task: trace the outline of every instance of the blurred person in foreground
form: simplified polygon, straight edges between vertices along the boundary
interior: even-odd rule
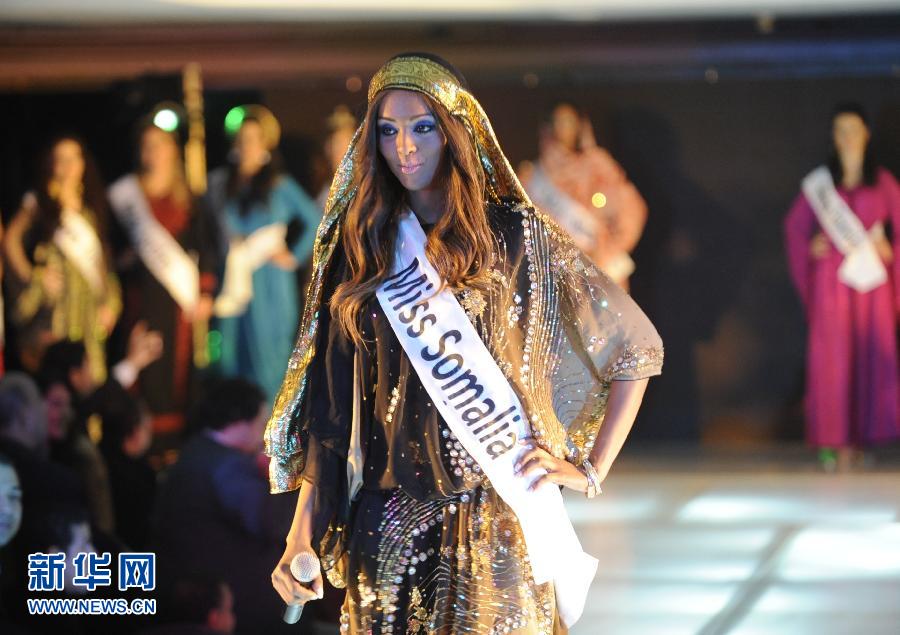
[[[266,396],[259,387],[242,379],[222,380],[211,388],[198,406],[193,416],[199,429],[183,449],[177,461],[165,474],[159,493],[154,521],[155,543],[159,555],[160,577],[174,580],[186,572],[226,581],[233,590],[239,633],[279,632],[285,626],[281,621],[282,606],[274,595],[259,582],[267,577],[273,559],[281,551],[284,536],[290,523],[292,500],[269,496],[266,480],[259,461],[262,447],[262,434],[269,411]]]
[[[153,425],[149,413],[136,398],[113,381],[98,389],[93,398],[95,414],[100,420],[103,432],[99,445],[108,470],[115,522],[116,534],[131,550],[149,549],[152,511],[155,500],[157,487],[156,473],[147,460],[147,454],[153,440]]]
[[[236,619],[234,611],[234,599],[232,591],[227,583],[194,576],[188,573],[170,585],[170,589],[164,595],[163,604],[160,610],[160,620],[167,623],[142,631],[139,635],[230,635],[235,632]]]
[[[113,367],[109,378],[100,386],[91,371],[88,357],[83,342],[63,341],[54,343],[45,350],[38,375],[44,399],[50,455],[57,462],[70,468],[80,479],[89,504],[91,519],[94,528],[108,534],[116,534],[114,505],[107,464],[97,446],[104,433],[98,411],[104,408],[104,387],[115,386],[123,390],[131,387],[141,370],[158,357],[162,349],[161,339],[158,333],[146,330],[146,325],[137,324],[129,339],[128,355]]]

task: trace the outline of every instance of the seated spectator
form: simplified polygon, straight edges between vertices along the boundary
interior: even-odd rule
[[[136,399],[113,381],[99,389],[92,399],[97,405],[93,408],[101,421],[103,434],[99,445],[109,472],[117,536],[132,549],[148,549],[151,515],[156,493],[156,474],[145,457],[153,439],[152,420]]]
[[[22,521],[22,493],[18,475],[10,458],[0,453],[0,632],[7,633],[20,633],[20,629],[15,631],[9,615],[9,611],[3,600],[15,591],[15,585],[20,581],[10,574],[19,563],[18,558],[20,552],[10,544],[16,536]]]
[[[48,437],[51,459],[66,466],[78,475],[87,498],[92,524],[101,531],[114,534],[115,528],[111,492],[107,467],[97,447],[88,435],[87,420],[75,418],[74,402],[77,408],[82,409],[82,399],[94,391],[94,384],[84,344],[80,342],[59,341],[46,348],[38,375],[46,407]]]
[[[0,451],[8,457],[14,465],[21,483],[22,494],[28,508],[35,508],[42,505],[52,506],[56,502],[83,502],[84,495],[79,483],[70,470],[48,459],[47,421],[41,396],[35,383],[26,375],[16,372],[9,372],[0,381]],[[29,526],[29,514],[26,508],[22,521],[23,531]]]
[[[35,635],[64,633],[68,635],[78,635],[110,632],[106,629],[110,620],[97,616],[59,615],[30,615],[26,608],[26,598],[72,598],[85,597],[88,592],[85,586],[73,583],[76,576],[75,558],[78,554],[97,551],[93,545],[87,511],[83,506],[73,503],[56,503],[52,505],[42,505],[36,510],[29,505],[29,512],[38,519],[22,537],[21,547],[12,572],[15,583],[8,598],[4,598],[7,604],[11,618],[18,626]],[[28,554],[65,554],[62,591],[29,591]]]
[[[11,459],[0,453],[0,549],[9,544],[19,530],[22,518],[22,490],[17,473]]]
[[[68,467],[78,475],[87,498],[93,528],[105,534],[114,535],[116,531],[111,489],[107,466],[96,444],[102,435],[99,417],[95,416],[100,401],[94,397],[98,390],[83,342],[59,341],[49,346],[44,353],[38,375],[44,396],[48,418],[48,432],[52,459]],[[147,330],[146,325],[140,322],[133,330],[130,336],[127,356],[114,367],[104,386],[116,385],[127,389],[133,385],[141,369],[159,357],[162,350],[162,342],[158,333]]]
[[[238,633],[297,633],[296,629],[286,630],[281,618],[284,608],[277,596],[259,582],[269,578],[272,564],[283,551],[283,538],[292,518],[295,497],[270,496],[266,476],[256,462],[262,448],[263,433],[268,413],[267,400],[260,388],[243,380],[226,380],[212,388],[201,403],[195,417],[201,429],[188,443],[162,482],[155,521],[160,575],[173,579],[186,572],[226,581],[234,591]]]

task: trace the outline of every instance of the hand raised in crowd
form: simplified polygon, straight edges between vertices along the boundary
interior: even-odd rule
[[[159,331],[150,331],[145,321],[140,321],[133,328],[129,336],[128,348],[126,358],[135,366],[138,371],[160,358],[163,352],[163,338]]]
[[[581,469],[566,460],[557,458],[530,440],[523,440],[524,450],[515,464],[515,472],[517,476],[532,481],[528,489],[534,491],[545,482],[549,482],[566,487],[582,493],[587,492],[588,482],[587,476]],[[547,473],[539,475],[540,470],[544,470]]]

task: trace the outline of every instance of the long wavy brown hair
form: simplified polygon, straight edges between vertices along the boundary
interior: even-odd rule
[[[393,174],[378,148],[378,116],[386,91],[370,103],[364,120],[354,178],[359,189],[348,210],[343,227],[342,245],[348,262],[349,278],[338,285],[330,303],[330,311],[348,336],[360,345],[364,343],[358,320],[361,309],[392,270],[398,214],[408,205],[406,190]],[[447,141],[441,163],[435,176],[443,187],[446,211],[428,234],[426,253],[430,262],[450,288],[481,287],[487,283],[487,273],[492,264],[494,239],[487,219],[486,181],[473,140],[463,123],[427,94],[422,94]]]
[[[37,222],[38,238],[40,242],[50,241],[61,223],[62,209],[58,200],[52,195],[50,186],[54,176],[54,149],[60,144],[66,141],[72,141],[80,147],[84,164],[82,183],[83,191],[82,198],[84,206],[93,213],[97,226],[96,230],[102,242],[106,244],[108,225],[108,213],[106,199],[106,190],[93,157],[82,138],[73,134],[62,134],[53,138],[45,148],[40,159],[37,187],[35,189],[40,214]]]

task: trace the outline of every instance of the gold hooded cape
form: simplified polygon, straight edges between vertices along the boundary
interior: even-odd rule
[[[464,123],[475,145],[486,177],[488,204],[500,205],[522,223],[528,276],[519,286],[498,274],[496,291],[485,301],[496,304],[489,313],[500,317],[481,332],[490,334],[488,348],[516,390],[528,413],[535,438],[547,451],[580,464],[590,451],[602,422],[610,381],[644,378],[661,373],[663,346],[655,329],[631,298],[590,262],[543,212],[535,210],[499,145],[489,121],[480,104],[445,67],[429,58],[402,55],[387,62],[372,79],[367,96],[370,102],[385,89],[406,89],[429,95]],[[339,246],[343,219],[358,189],[354,177],[361,140],[361,125],[346,152],[331,186],[324,216],[317,232],[313,254],[313,269],[297,340],[265,434],[266,452],[270,458],[270,484],[273,494],[300,487],[305,451],[303,440],[305,423],[300,415],[306,394],[307,370],[314,357],[319,311],[329,310],[321,296],[331,258]]]

